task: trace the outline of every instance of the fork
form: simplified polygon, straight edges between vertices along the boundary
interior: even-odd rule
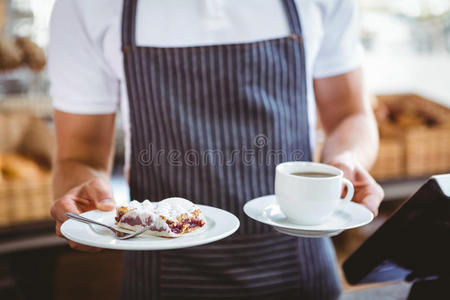
[[[69,218],[83,223],[90,224],[94,224],[105,227],[112,231],[115,235],[117,239],[122,240],[130,239],[139,235],[150,229],[150,226],[145,227],[131,234],[128,234],[120,231],[111,226],[89,219],[78,214],[76,214],[68,212],[69,213],[65,213],[65,216]]]

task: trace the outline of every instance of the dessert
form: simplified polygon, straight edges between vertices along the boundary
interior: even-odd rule
[[[183,198],[174,197],[165,199],[159,202],[151,202],[147,199],[141,203],[137,201],[131,201],[128,206],[121,206],[116,209],[116,224],[122,228],[135,231],[147,226],[151,228],[146,232],[157,236],[170,237],[178,237],[182,235],[196,230],[205,226],[206,222],[201,210],[190,201]]]

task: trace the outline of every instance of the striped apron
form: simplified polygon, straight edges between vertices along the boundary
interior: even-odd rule
[[[137,0],[124,0],[122,38],[126,79],[130,109],[131,141],[131,165],[129,181],[132,199],[158,201],[171,196],[184,197],[196,203],[220,207],[238,216],[242,225],[236,234],[216,243],[187,249],[164,251],[125,252],[122,299],[278,299],[295,297],[305,299],[334,299],[340,294],[334,250],[329,239],[296,238],[276,233],[269,227],[246,217],[243,212],[243,204],[252,198],[273,193],[275,166],[284,160],[311,160],[306,91],[305,58],[299,17],[293,0],[282,0],[291,32],[290,37],[247,43],[175,48],[141,47],[136,45],[135,28]]]

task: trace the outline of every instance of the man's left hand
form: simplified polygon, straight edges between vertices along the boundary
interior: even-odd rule
[[[377,216],[379,206],[384,197],[384,192],[382,188],[364,168],[355,160],[348,156],[341,157],[338,157],[332,160],[325,162],[340,169],[344,172],[344,177],[351,181],[354,186],[355,193],[354,191],[353,201],[360,203],[373,212],[375,216]]]

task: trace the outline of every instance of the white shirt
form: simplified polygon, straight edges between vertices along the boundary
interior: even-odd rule
[[[116,112],[120,104],[126,139],[126,161],[129,157],[130,140],[127,92],[121,47],[122,0],[57,0],[52,16],[49,52],[49,72],[53,102],[56,109],[74,114],[107,114]],[[238,43],[270,39],[288,36],[290,32],[285,11],[280,0],[139,0],[137,10],[136,41],[139,46],[174,47]],[[308,109],[312,141],[314,146],[314,131],[316,119],[313,89],[313,78],[329,77],[347,72],[361,66],[361,50],[353,0],[295,0],[300,17],[305,45]]]

